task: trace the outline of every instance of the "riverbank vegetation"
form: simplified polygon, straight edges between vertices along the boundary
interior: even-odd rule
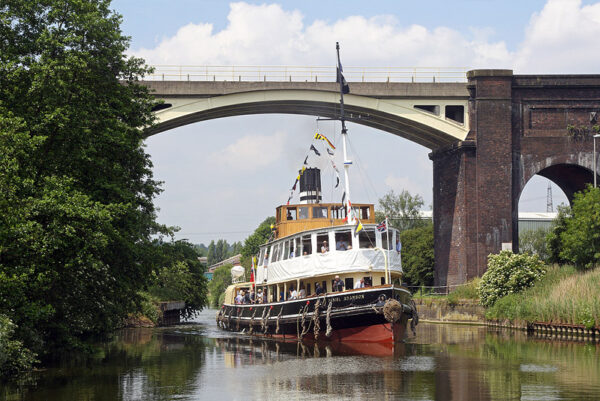
[[[582,325],[587,328],[600,327],[600,298],[597,293],[600,286],[600,270],[581,271],[571,266],[560,266],[556,265],[548,268],[546,275],[533,286],[520,293],[509,294],[499,300],[486,310],[486,318],[498,320],[549,322]]]
[[[193,262],[192,254],[176,245],[166,246],[174,230],[157,223],[153,199],[161,190],[158,182],[153,179],[151,161],[142,144],[146,134],[141,127],[151,127],[155,118],[150,110],[158,104],[138,80],[151,71],[141,59],[126,57],[129,40],[120,30],[121,17],[110,10],[109,0],[75,1],[37,1],[15,0],[0,6],[0,27],[3,39],[0,43],[0,215],[0,352],[0,371],[17,374],[30,368],[34,358],[45,360],[62,350],[89,349],[90,343],[111,333],[131,314],[140,313],[144,304],[144,290],[170,297],[178,294],[190,302],[188,312],[206,303],[201,267]]]

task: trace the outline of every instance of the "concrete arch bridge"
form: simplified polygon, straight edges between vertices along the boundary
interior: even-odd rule
[[[383,130],[418,143],[432,150],[429,157],[433,162],[433,208],[435,247],[435,285],[457,285],[485,272],[488,254],[498,252],[505,243],[518,251],[518,203],[522,190],[532,176],[539,174],[555,182],[571,200],[574,193],[593,181],[593,171],[600,170],[598,159],[593,159],[593,137],[600,123],[600,75],[514,75],[511,70],[473,70],[466,73],[466,82],[352,82],[349,78],[350,93],[344,97],[350,121]],[[227,81],[162,80],[144,82],[164,104],[155,110],[159,122],[149,135],[199,121],[240,115],[270,113],[303,114],[334,118],[339,115],[339,86],[334,82],[292,82],[288,80],[247,82],[240,79]]]

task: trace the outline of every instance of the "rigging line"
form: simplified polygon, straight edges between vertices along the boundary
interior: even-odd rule
[[[377,199],[379,199],[375,188],[366,171],[363,171],[362,165],[362,161],[359,155],[355,150],[349,138],[348,139],[348,143],[351,149],[353,156],[355,156],[358,161],[358,165],[357,171],[358,169],[362,182],[366,181],[370,186],[373,191],[373,193]],[[371,202],[372,200],[369,192],[367,189],[366,193],[368,201]]]

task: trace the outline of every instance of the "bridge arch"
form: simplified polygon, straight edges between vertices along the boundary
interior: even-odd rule
[[[181,90],[171,90],[173,82],[165,82],[163,87],[159,82],[152,82],[148,85],[166,103],[155,111],[159,123],[148,134],[153,135],[170,129],[200,121],[241,115],[270,113],[314,115],[329,118],[339,117],[339,93],[335,91],[336,84],[324,83],[317,87],[313,83],[303,88],[296,83],[289,84],[280,83],[261,88],[245,88],[234,82],[222,82],[217,84],[227,85],[227,90],[221,90],[218,94],[202,89],[204,82],[190,82]],[[403,96],[382,91],[370,95],[358,89],[357,94],[352,93],[344,96],[346,114],[352,122],[375,128],[398,135],[431,149],[435,149],[453,144],[465,139],[468,131],[467,104],[467,96],[455,96],[458,92],[454,91],[452,96],[443,97],[409,96],[404,89]],[[187,87],[191,85],[198,87],[191,90]]]

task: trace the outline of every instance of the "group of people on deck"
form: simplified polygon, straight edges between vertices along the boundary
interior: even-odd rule
[[[255,294],[253,287],[247,290],[240,289],[237,294],[235,298],[235,304],[246,304],[263,303],[267,303],[266,293],[265,293],[259,288]]]

